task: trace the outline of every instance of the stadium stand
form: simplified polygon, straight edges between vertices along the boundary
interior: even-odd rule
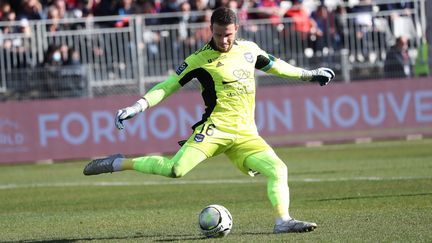
[[[0,0],[0,90],[1,100],[20,99],[39,99],[84,96],[103,96],[111,94],[139,94],[163,79],[177,67],[185,57],[202,46],[210,36],[208,25],[210,10],[220,6],[229,6],[236,9],[240,20],[240,37],[258,42],[265,50],[295,65],[306,67],[328,66],[336,70],[338,81],[342,82],[389,77],[384,64],[395,63],[386,58],[399,37],[407,38],[406,64],[413,69],[420,49],[424,48],[426,29],[425,0],[398,1],[394,0],[373,1],[369,0],[330,1],[300,0],[285,1],[273,0],[115,0],[110,1],[94,0]],[[258,80],[260,85],[279,84],[283,82],[276,78],[268,78],[260,72]],[[430,75],[427,69],[422,75]]]

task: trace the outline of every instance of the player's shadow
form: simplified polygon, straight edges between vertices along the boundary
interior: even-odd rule
[[[163,239],[159,240],[155,240],[155,242],[164,242],[179,241],[183,241],[202,240],[211,240],[215,238],[198,237],[185,237],[176,235],[175,237],[171,238]],[[273,235],[273,233],[269,232],[244,232],[242,233],[232,233],[229,235],[240,235],[244,236],[249,235],[253,236],[260,235]]]
[[[201,240],[206,239],[206,238],[202,236],[192,235],[194,236],[188,235],[167,235],[163,236],[166,239],[157,239],[153,241],[158,242],[163,242],[180,241],[186,241]]]
[[[150,241],[157,242],[162,242],[183,241],[190,242],[188,241],[208,240],[212,238],[206,238],[206,237],[189,234],[177,235],[147,235],[139,233],[133,236],[115,237],[85,237],[81,238],[59,239],[37,240],[31,239],[27,240],[13,241],[10,243],[19,243],[17,242],[24,243],[71,243],[81,241],[91,241],[98,240],[102,241],[107,240],[137,240],[141,239],[146,242]],[[242,235],[248,235],[252,236],[257,235],[272,235],[272,232],[243,232],[237,234]],[[234,235],[238,233],[232,233]]]
[[[187,241],[205,239],[205,238],[195,235],[190,234],[178,235],[147,235],[139,233],[133,236],[113,237],[84,237],[80,238],[60,239],[56,239],[38,240],[32,239],[16,241],[8,241],[14,243],[19,243],[17,242],[24,243],[71,243],[81,241],[91,241],[98,240],[102,241],[107,240],[137,240],[141,239],[146,242],[151,241],[157,242],[182,241]],[[162,239],[156,239],[158,238],[164,238]]]

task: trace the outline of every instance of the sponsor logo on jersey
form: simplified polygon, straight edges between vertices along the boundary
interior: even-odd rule
[[[244,53],[244,56],[245,60],[251,63],[253,63],[254,58],[252,53],[250,52],[246,52],[248,53]]]
[[[205,136],[202,134],[196,134],[194,138],[194,141],[197,142],[202,142],[203,141]]]
[[[217,57],[213,57],[209,59],[208,58],[208,63],[211,63],[218,59],[219,59],[220,56],[215,56]]]
[[[233,75],[240,80],[243,80],[249,78],[251,74],[249,71],[242,69],[237,69],[233,71]]]
[[[188,66],[189,65],[185,62],[184,62],[177,68],[176,73],[178,75],[180,75]]]
[[[221,56],[218,56],[211,58],[206,61],[209,63],[211,63],[217,60],[221,60],[226,58],[228,56],[224,55],[219,55]]]
[[[216,66],[217,67],[223,66],[224,64],[220,62],[218,62]]]

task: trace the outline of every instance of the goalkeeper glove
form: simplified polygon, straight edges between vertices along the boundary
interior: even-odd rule
[[[304,70],[302,73],[302,77],[300,78],[304,81],[317,82],[322,86],[327,85],[335,76],[335,75],[334,71],[329,68],[326,68],[322,67],[317,69],[311,70]]]
[[[148,105],[147,101],[144,99],[139,99],[134,105],[118,110],[115,119],[115,124],[118,129],[123,129],[124,127],[123,121],[132,118],[139,113],[145,111],[143,110],[147,109]]]

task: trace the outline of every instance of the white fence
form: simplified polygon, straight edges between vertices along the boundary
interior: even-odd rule
[[[179,65],[186,56],[198,49],[210,39],[209,22],[191,23],[180,13],[167,14],[127,16],[127,24],[121,27],[114,27],[119,18],[117,16],[82,19],[66,19],[58,21],[0,22],[0,93],[5,99],[14,98],[18,99],[75,96],[97,96],[115,93],[141,94],[151,85],[162,80]],[[381,70],[389,47],[394,43],[395,37],[403,34],[409,36],[411,54],[414,59],[425,29],[424,0],[414,0],[414,8],[397,12],[373,11],[366,13],[351,13],[327,18],[326,28],[322,36],[311,35],[305,38],[296,31],[292,18],[282,18],[277,24],[265,18],[241,22],[239,37],[256,41],[263,49],[293,64],[307,68],[323,65],[331,67],[337,71],[339,79],[347,82],[359,78],[380,78],[380,71],[371,76],[370,70]],[[179,18],[179,23],[170,25],[152,25],[152,20],[167,18]],[[189,17],[201,17],[208,19],[208,13],[192,13]],[[359,17],[370,18],[371,23],[359,23]],[[48,31],[50,25],[58,26],[57,31],[53,32]],[[368,70],[364,77],[359,70]],[[394,18],[395,14],[399,14],[399,18]]]

